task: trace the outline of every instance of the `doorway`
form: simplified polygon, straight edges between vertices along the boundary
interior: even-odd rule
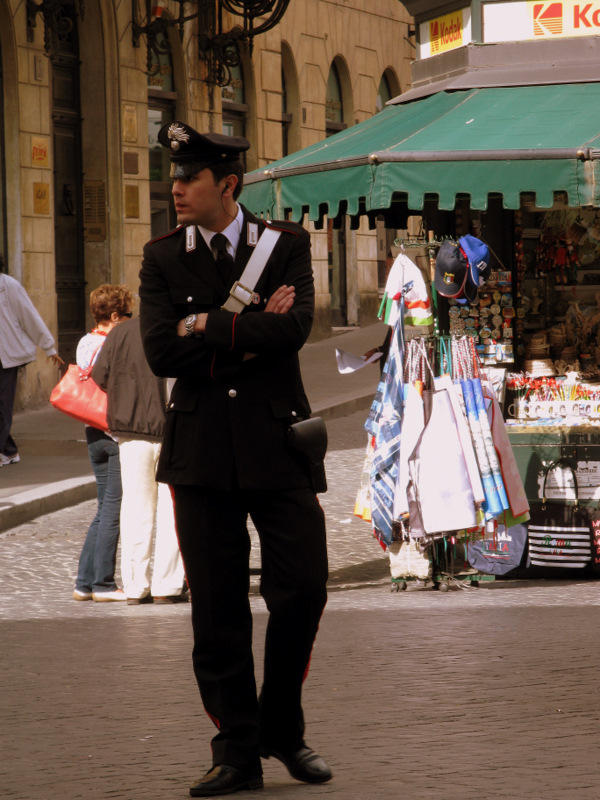
[[[60,9],[60,16],[69,23],[62,28],[67,32],[60,40],[59,46],[51,58],[52,70],[52,102],[54,174],[55,268],[55,283],[57,298],[58,351],[68,364],[74,362],[77,343],[85,331],[85,276],[83,250],[82,183],[81,152],[81,125],[79,75],[79,55],[76,12],[74,6],[64,4]]]

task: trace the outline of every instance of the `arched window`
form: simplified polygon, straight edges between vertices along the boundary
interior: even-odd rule
[[[6,221],[5,192],[5,172],[4,157],[5,149],[3,140],[4,130],[4,113],[3,106],[4,88],[2,68],[2,58],[1,41],[0,43],[0,254],[7,260]]]
[[[162,234],[176,226],[176,219],[171,192],[170,165],[169,152],[158,141],[158,133],[163,125],[175,119],[175,113],[177,94],[175,90],[174,73],[171,49],[171,40],[165,40],[166,33],[160,33],[158,39],[160,53],[152,53],[152,64],[148,78],[148,130],[151,230],[153,238]]]
[[[386,74],[384,73],[381,78],[377,95],[375,113],[379,112],[385,108],[386,104],[392,97],[390,85]]]
[[[288,44],[282,41],[281,50],[281,59],[282,107],[282,157],[301,148],[299,117],[300,104],[297,74],[292,52]]]
[[[327,86],[325,107],[326,129],[326,135],[329,136],[347,127],[344,120],[344,109],[342,89],[339,73],[337,66],[333,63],[330,69]]]
[[[285,72],[282,67],[281,73],[282,93],[282,107],[281,111],[282,123],[282,156],[284,157],[288,155],[290,151],[289,144],[289,131],[292,120],[292,115],[288,110],[288,98]]]
[[[246,136],[246,119],[248,111],[248,106],[246,102],[246,98],[244,78],[241,64],[231,68],[231,79],[229,83],[222,88],[222,132],[227,135],[234,136]]]

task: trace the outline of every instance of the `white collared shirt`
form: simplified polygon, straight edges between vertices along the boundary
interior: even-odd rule
[[[221,233],[228,239],[227,250],[234,259],[236,253],[240,238],[243,225],[243,212],[241,207],[237,204],[238,212],[235,218]],[[199,231],[211,251],[211,241],[216,232],[207,229],[197,225]]]

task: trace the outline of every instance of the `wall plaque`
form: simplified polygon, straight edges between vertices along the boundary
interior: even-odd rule
[[[97,180],[95,181],[85,181],[83,184],[83,213],[84,235],[85,241],[90,242],[106,241],[106,197],[105,182]]]
[[[123,140],[129,142],[137,142],[138,134],[136,108],[135,104],[123,104]]]
[[[32,166],[45,167],[49,167],[49,141],[48,137],[35,136],[31,136],[31,162]]]
[[[139,218],[139,187],[136,185],[125,185],[125,218]]]
[[[46,183],[41,183],[33,182],[33,209],[36,214],[48,215],[50,212],[50,186]]]

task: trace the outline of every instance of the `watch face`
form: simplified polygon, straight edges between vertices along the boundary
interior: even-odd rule
[[[185,325],[192,325],[195,319],[195,315],[193,314],[189,315],[185,318]]]

